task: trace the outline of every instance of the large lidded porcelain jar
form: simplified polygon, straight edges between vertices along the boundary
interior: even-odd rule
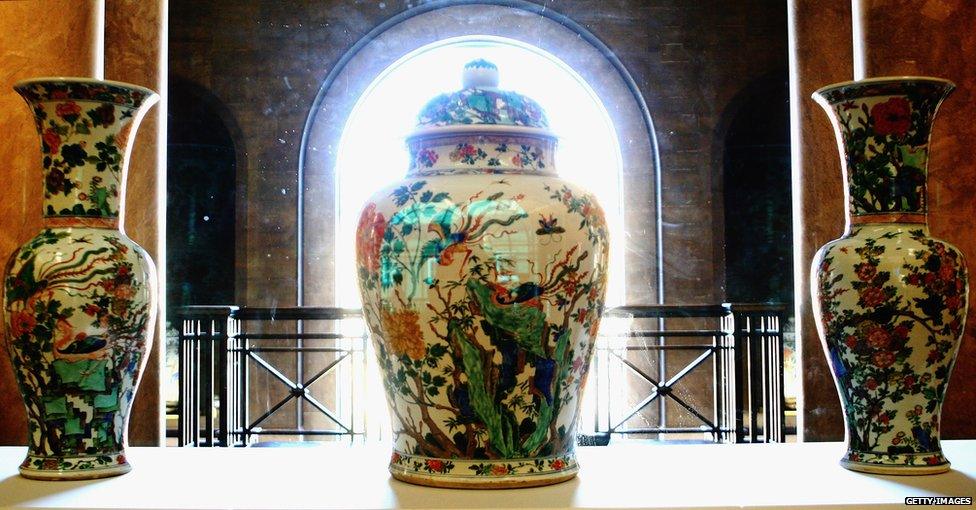
[[[523,95],[498,89],[498,69],[492,64],[479,59],[464,67],[462,90],[436,97],[422,109],[417,129],[407,138],[412,161],[405,179],[372,195],[361,214],[357,236],[357,264],[365,319],[373,335],[392,417],[395,445],[389,468],[397,480],[440,487],[487,488],[539,486],[571,479],[578,469],[574,451],[580,399],[603,306],[607,277],[608,231],[603,212],[592,195],[558,177],[552,161],[557,142],[538,103]]]

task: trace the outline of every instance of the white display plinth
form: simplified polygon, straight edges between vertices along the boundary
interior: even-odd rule
[[[666,445],[620,442],[608,447],[579,447],[580,474],[577,479],[549,487],[492,491],[437,489],[409,485],[391,479],[386,469],[389,448],[376,446],[354,447],[331,445],[315,448],[256,448],[238,449],[128,448],[133,472],[116,478],[74,482],[46,482],[26,480],[16,470],[27,449],[20,447],[0,447],[0,508],[205,509],[223,508],[346,509],[555,509],[828,508],[835,509],[904,508],[906,496],[976,496],[976,441],[944,441],[944,448],[954,470],[940,475],[902,477],[870,475],[848,471],[837,465],[844,448],[840,443],[745,445]]]

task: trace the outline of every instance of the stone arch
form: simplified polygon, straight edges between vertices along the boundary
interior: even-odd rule
[[[171,99],[168,118],[170,135],[167,141],[167,194],[169,202],[167,209],[167,246],[172,247],[167,254],[167,263],[172,274],[179,274],[183,287],[171,284],[168,288],[168,313],[174,313],[180,304],[234,304],[242,295],[246,274],[241,273],[247,265],[242,263],[244,228],[247,165],[246,152],[240,141],[245,139],[231,111],[204,86],[176,75],[170,75],[168,88]]]
[[[580,75],[598,95],[606,106],[618,136],[623,164],[623,200],[627,205],[625,230],[632,233],[626,251],[638,259],[633,264],[628,262],[626,280],[642,284],[628,287],[626,301],[637,303],[664,302],[660,212],[660,163],[654,126],[645,102],[634,80],[609,48],[578,23],[543,6],[525,1],[451,1],[431,2],[403,12],[375,28],[352,47],[330,71],[322,84],[308,115],[300,146],[298,209],[299,213],[298,304],[312,304],[305,297],[312,297],[315,305],[328,305],[334,302],[333,292],[326,284],[334,273],[332,249],[350,249],[335,238],[334,174],[342,128],[358,99],[377,76],[399,59],[417,49],[440,40],[475,35],[512,39],[534,46],[559,58]]]
[[[716,158],[716,168],[721,168],[725,264],[725,299],[732,301],[793,303],[791,181],[788,74],[784,70],[757,78],[744,88],[730,101],[716,132],[721,152]],[[782,267],[784,271],[769,271],[769,278],[755,278],[755,267]]]

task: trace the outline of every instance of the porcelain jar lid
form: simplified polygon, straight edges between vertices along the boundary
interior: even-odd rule
[[[499,82],[499,71],[496,65],[483,59],[479,59],[465,64],[462,75],[462,89],[435,97],[425,105],[418,116],[417,128],[408,136],[408,140],[427,135],[475,131],[491,133],[497,132],[530,134],[556,138],[549,128],[545,112],[535,100],[519,93],[498,88]]]

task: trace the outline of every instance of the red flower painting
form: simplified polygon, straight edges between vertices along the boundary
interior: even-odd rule
[[[882,136],[903,136],[908,132],[911,127],[911,106],[908,100],[903,97],[892,97],[887,102],[876,104],[871,110],[871,116],[874,123],[875,133]]]

